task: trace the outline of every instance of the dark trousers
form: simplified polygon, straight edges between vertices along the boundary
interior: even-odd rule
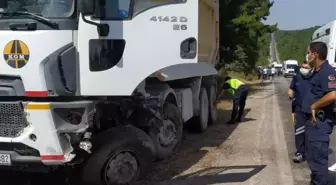
[[[311,118],[307,115],[308,118],[306,122],[305,128],[306,136],[306,158],[311,171],[311,181],[313,185],[328,185],[328,152],[330,139],[329,137],[332,132],[333,128],[333,124],[331,120],[327,119],[322,121],[318,118],[316,123],[312,125]]]
[[[296,111],[294,111],[295,129],[295,138],[296,154],[300,154],[304,156],[305,156],[305,128],[306,118],[305,114],[298,110]]]
[[[234,121],[236,117],[240,120],[244,112],[245,104],[246,106],[246,101],[248,94],[248,89],[246,85],[242,85],[235,91],[233,103],[233,107],[231,117],[231,121]],[[237,116],[237,112],[238,114],[238,118]]]

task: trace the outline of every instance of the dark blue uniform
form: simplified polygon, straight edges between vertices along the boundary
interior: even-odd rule
[[[312,184],[317,185],[328,185],[328,154],[329,142],[330,140],[329,135],[332,133],[335,113],[333,112],[335,104],[332,103],[321,110],[325,113],[323,117],[317,117],[317,122],[313,126],[311,119],[311,105],[320,99],[325,95],[330,92],[336,90],[336,71],[328,62],[324,62],[320,67],[319,71],[315,71],[312,77],[309,81],[311,88],[307,93],[303,101],[302,111],[306,113],[307,120],[305,125],[306,139],[306,157],[307,161],[312,173],[311,176],[311,180]]]
[[[296,155],[301,155],[305,158],[305,126],[306,118],[305,114],[301,111],[303,103],[303,99],[306,93],[306,92],[310,90],[309,85],[308,79],[306,79],[299,73],[298,73],[294,76],[292,80],[289,88],[293,90],[294,92],[294,100],[292,104],[292,112],[294,112],[295,118],[295,143],[297,151],[296,150]]]

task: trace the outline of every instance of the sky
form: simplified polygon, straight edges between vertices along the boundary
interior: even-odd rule
[[[295,30],[302,29],[325,24],[332,20],[336,20],[336,0],[274,0],[274,4],[271,10],[270,15],[265,23],[269,24],[273,24],[278,23],[278,28],[281,30]]]

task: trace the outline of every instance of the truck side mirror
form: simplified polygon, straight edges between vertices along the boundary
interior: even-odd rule
[[[95,13],[95,9],[96,1],[94,0],[79,0],[79,11],[84,15],[91,15]]]
[[[99,6],[104,6],[106,2],[106,0],[79,0],[79,10],[82,14],[82,18],[84,22],[89,24],[97,26],[97,29],[99,36],[104,37],[108,36],[108,35],[110,31],[110,26],[107,24],[103,24],[94,22],[89,20],[84,17],[87,15],[93,15],[95,12],[96,5],[99,9]]]
[[[0,0],[0,8],[7,8],[8,6],[8,0]]]

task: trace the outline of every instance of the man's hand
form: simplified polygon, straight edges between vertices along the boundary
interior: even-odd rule
[[[312,119],[312,124],[316,124],[316,120],[317,122],[316,118],[316,114],[319,110],[316,109],[316,107],[315,103],[311,105]]]
[[[294,91],[292,89],[288,89],[288,96],[289,98],[293,98]]]

